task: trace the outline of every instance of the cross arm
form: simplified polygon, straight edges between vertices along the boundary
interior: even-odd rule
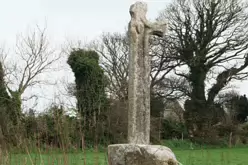
[[[153,36],[154,35],[161,37],[163,36],[166,31],[167,24],[165,23],[157,23],[159,22],[152,23],[148,21],[148,20],[144,18],[143,20],[142,18],[142,21],[146,27],[150,29],[152,31],[150,32]]]

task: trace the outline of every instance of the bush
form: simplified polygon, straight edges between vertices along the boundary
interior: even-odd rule
[[[170,120],[164,119],[162,122],[162,139],[172,139],[174,138],[179,139],[184,138],[188,138],[188,135],[186,126],[182,123]]]

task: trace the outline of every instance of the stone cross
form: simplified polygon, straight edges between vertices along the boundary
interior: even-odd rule
[[[149,36],[154,35],[161,37],[163,36],[166,30],[166,23],[153,23],[149,22],[146,18],[147,4],[143,2],[136,2],[135,4],[131,5],[130,10],[131,20],[129,24],[128,31],[130,47],[129,60],[129,74],[128,97],[129,104],[128,117],[128,142],[132,144],[150,144],[150,65],[151,61],[149,55]]]

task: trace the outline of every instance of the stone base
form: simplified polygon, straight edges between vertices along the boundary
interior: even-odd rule
[[[167,147],[158,145],[146,145],[126,144],[116,144],[114,145],[109,145],[108,148],[108,157],[109,165],[180,165],[171,149]]]

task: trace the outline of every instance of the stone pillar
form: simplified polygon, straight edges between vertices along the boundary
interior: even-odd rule
[[[156,35],[162,37],[165,31],[165,24],[154,23],[150,23],[146,18],[147,7],[146,3],[141,2],[137,2],[130,7],[131,22],[130,20],[128,31],[130,47],[129,60],[129,75],[128,98],[129,105],[128,114],[128,142],[134,144],[150,144],[150,68],[151,70],[150,64],[151,62],[149,54],[149,37],[152,35]]]
[[[146,19],[147,5],[142,2],[137,2],[130,7],[131,22],[130,20],[128,32],[130,46],[129,61],[129,75],[128,98],[129,105],[128,114],[128,140],[129,144],[117,144],[108,146],[108,157],[109,165],[178,165],[180,164],[176,159],[175,155],[168,147],[155,145],[149,145],[150,141],[150,63],[151,61],[148,53],[149,51],[149,36],[154,35],[162,37],[166,28],[165,24],[159,23],[151,23]]]

